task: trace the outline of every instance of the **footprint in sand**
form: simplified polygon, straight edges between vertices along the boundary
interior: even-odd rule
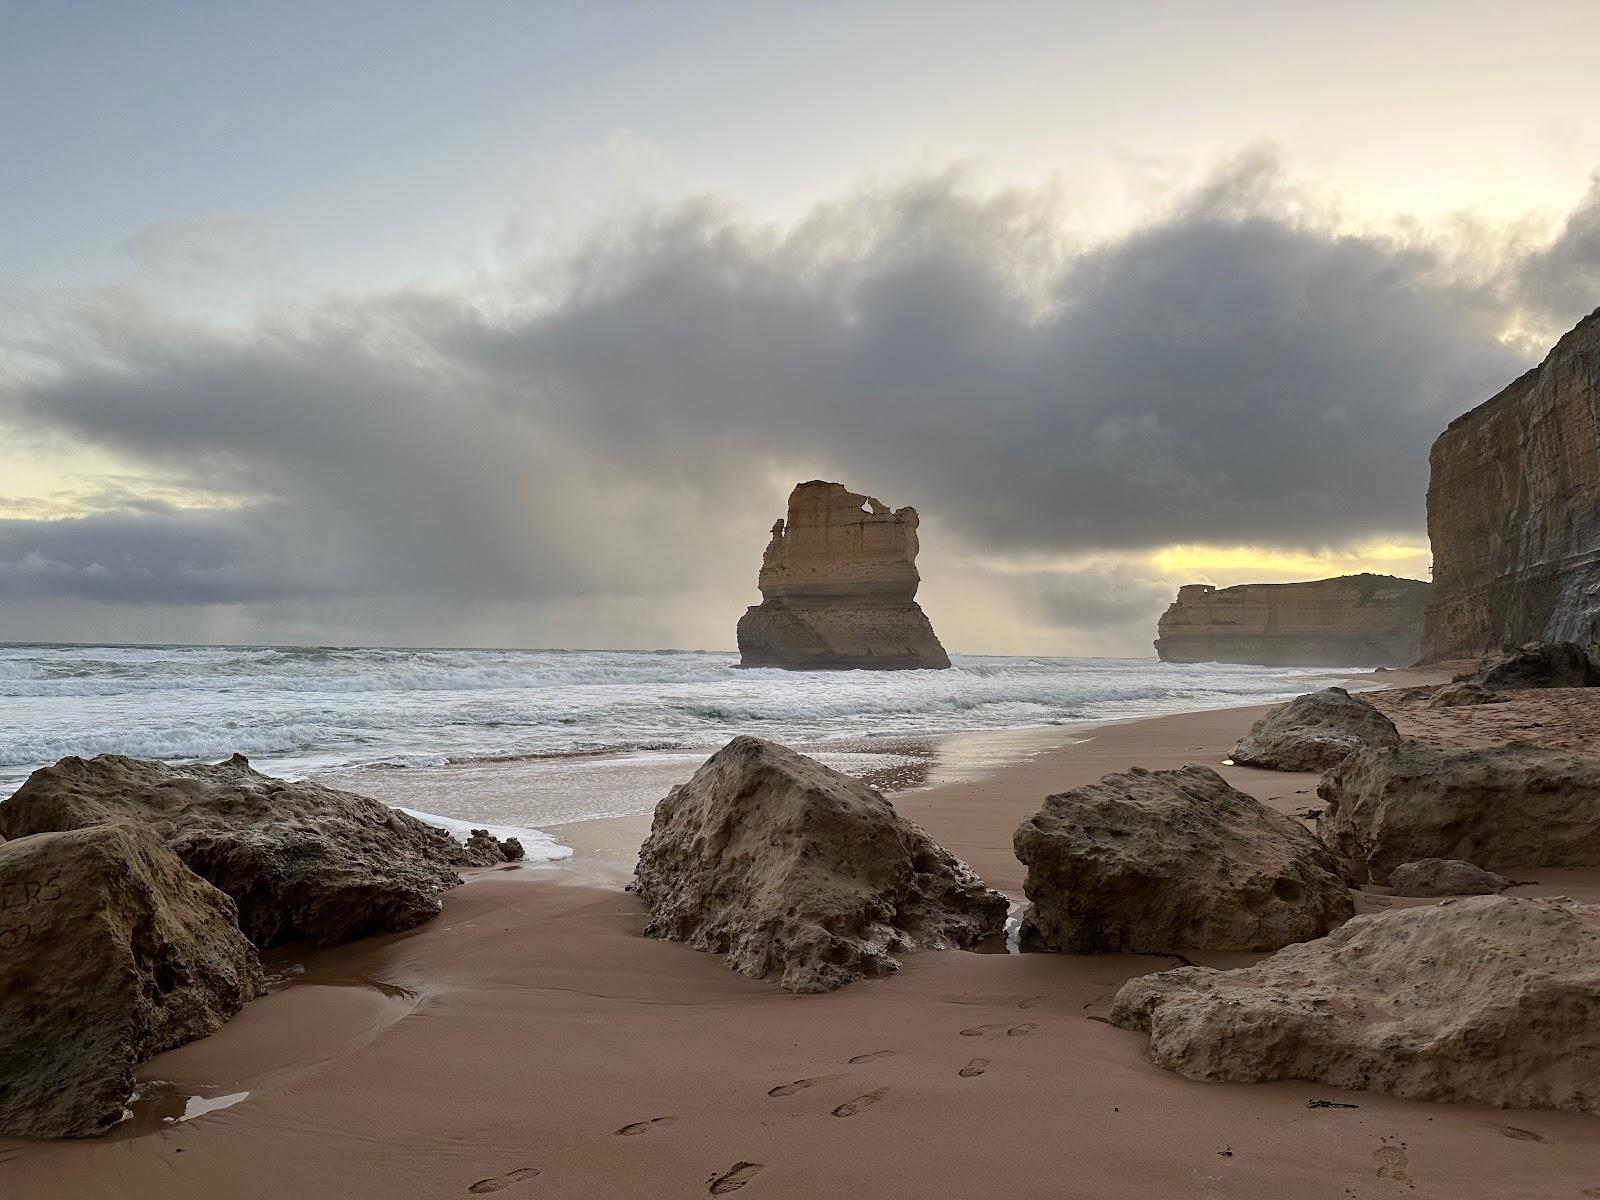
[[[1381,1179],[1388,1178],[1401,1183],[1409,1183],[1411,1179],[1408,1169],[1409,1161],[1403,1150],[1394,1146],[1382,1146],[1372,1154],[1373,1160],[1377,1165],[1376,1176]]]
[[[874,1052],[858,1055],[847,1060],[849,1064],[855,1065],[869,1062],[888,1057],[893,1056],[895,1052],[891,1050],[882,1050]]]
[[[676,1117],[664,1116],[626,1125],[614,1131],[619,1136],[636,1136],[647,1132],[654,1127],[670,1125],[676,1123]]]
[[[966,1037],[979,1037],[992,1030],[998,1029],[1002,1027],[1000,1024],[986,1024],[961,1030],[960,1035]]]
[[[787,1097],[822,1083],[833,1081],[843,1077],[838,1075],[815,1077],[797,1080],[787,1084],[776,1086],[768,1090],[767,1095],[776,1098]]]
[[[1517,1140],[1548,1144],[1548,1139],[1534,1131],[1524,1129],[1517,1127],[1501,1126],[1498,1131],[1504,1136]]]
[[[483,1179],[473,1184],[467,1189],[469,1193],[478,1194],[497,1192],[518,1182],[537,1176],[539,1172],[538,1168],[526,1167],[512,1170],[503,1175]]]
[[[712,1178],[709,1183],[709,1194],[716,1196],[724,1195],[740,1190],[764,1169],[762,1164],[741,1161],[733,1165],[726,1173]]]
[[[876,1103],[888,1093],[888,1088],[879,1088],[838,1106],[832,1110],[832,1115],[839,1117],[849,1117]]]
[[[965,1078],[972,1078],[982,1075],[989,1064],[989,1060],[981,1058],[974,1058],[958,1072],[959,1076]]]
[[[1044,1001],[1048,997],[1041,995],[1031,997],[1020,1001],[1017,1006],[1020,1009],[1032,1009]]]
[[[1006,1031],[1007,1037],[1017,1037],[1028,1036],[1038,1028],[1036,1023],[1029,1022],[1010,1027]]]

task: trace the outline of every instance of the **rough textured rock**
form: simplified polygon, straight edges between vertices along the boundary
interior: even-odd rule
[[[260,991],[261,975],[256,953],[240,932],[232,900],[188,870],[150,829],[136,824],[109,824],[81,830],[41,834],[0,844],[0,1134],[45,1137],[93,1135],[118,1121],[135,1087],[135,1068],[155,1054],[212,1033]]]
[[[1576,688],[1600,686],[1600,667],[1586,648],[1573,643],[1530,643],[1504,654],[1490,659],[1475,670],[1457,677],[1457,683],[1470,683],[1489,689]]]
[[[951,662],[915,597],[920,580],[916,567],[918,516],[909,506],[891,511],[873,497],[852,493],[839,483],[813,481],[797,485],[789,499],[786,519],[775,523],[758,580],[764,602],[749,609],[739,621],[737,633],[742,666],[799,669],[873,669],[948,668]]]
[[[1437,749],[1414,741],[1397,746],[1368,748],[1354,753],[1322,777],[1317,794],[1327,803],[1318,826],[1322,838],[1353,874],[1383,884],[1396,866],[1426,858],[1460,859],[1490,870],[1532,867],[1600,866],[1600,761],[1524,744],[1468,749]]]
[[[1322,771],[1334,765],[1357,748],[1372,745],[1396,745],[1402,739],[1392,721],[1372,705],[1336,686],[1299,697],[1274,709],[1256,721],[1232,751],[1231,760],[1240,765],[1290,771]]]
[[[489,830],[473,828],[461,849],[468,866],[493,866],[508,862],[519,861],[525,857],[525,850],[517,838],[498,839]]]
[[[1155,647],[1163,661],[1322,666],[1403,666],[1415,662],[1419,656],[1424,612],[1431,587],[1426,582],[1371,573],[1322,580],[1283,584],[1245,584],[1221,589],[1205,584],[1185,585],[1160,619]]]
[[[1356,918],[1326,938],[1286,948],[1255,966],[1231,972],[1189,967],[1130,980],[1116,995],[1111,1020],[1122,1027],[1150,1032],[1150,1060],[1191,1079],[1214,1081],[1310,1080],[1337,1087],[1379,1091],[1419,1100],[1600,1112],[1600,907],[1557,900],[1480,897]]]
[[[1352,900],[1336,861],[1304,826],[1232,787],[1209,767],[1192,766],[1154,773],[1138,768],[1047,798],[1041,811],[1020,826],[1014,836],[1015,853],[1028,869],[1024,891],[1031,902],[1021,926],[1023,948],[1082,953],[1153,953],[1188,949],[1261,951],[1320,936],[1354,914]]]
[[[1390,873],[1389,884],[1396,895],[1407,897],[1440,897],[1496,894],[1512,884],[1509,879],[1460,860],[1430,858],[1396,866]]]
[[[1505,698],[1483,686],[1469,681],[1457,681],[1440,688],[1429,697],[1426,707],[1433,709],[1503,703]]]
[[[1424,632],[1423,656],[1428,661],[1481,656],[1533,640],[1590,643],[1600,640],[1600,315],[1597,310],[1558,341],[1545,360],[1487,402],[1453,421],[1432,446],[1427,506],[1435,585]]]
[[[780,971],[784,988],[802,993],[831,990],[864,976],[880,976],[898,968],[893,953],[922,948],[967,947],[1002,932],[1008,904],[920,829],[897,815],[888,800],[867,785],[771,742],[743,735],[733,740],[658,804],[650,836],[641,848],[635,888],[651,914],[645,933],[727,956],[730,968],[757,978]]]
[[[323,946],[378,932],[409,929],[441,911],[440,893],[461,881],[454,868],[472,860],[447,834],[370,798],[308,782],[293,783],[258,774],[241,755],[220,764],[173,765],[115,755],[86,759],[71,757],[35,772],[0,809],[0,835],[10,837],[132,819],[152,826],[192,870],[234,898],[245,934],[261,949],[301,935]]]

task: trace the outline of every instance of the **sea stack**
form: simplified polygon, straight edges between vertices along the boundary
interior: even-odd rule
[[[1423,642],[1425,661],[1480,657],[1531,641],[1591,643],[1600,640],[1600,397],[1600,313],[1597,309],[1561,338],[1543,361],[1486,402],[1453,421],[1431,447],[1427,513],[1435,582]]]
[[[742,666],[794,669],[943,669],[952,665],[924,612],[914,600],[920,581],[915,562],[918,551],[918,515],[913,507],[891,510],[874,497],[853,493],[840,483],[814,480],[797,485],[789,497],[787,516],[774,524],[758,578],[763,603],[748,609],[736,629]]]
[[[1314,581],[1279,584],[1243,584],[1221,589],[1203,584],[1185,585],[1160,619],[1155,647],[1163,662],[1216,662],[1273,666],[1392,667],[1409,665],[1418,659],[1430,584],[1418,580],[1366,573]]]

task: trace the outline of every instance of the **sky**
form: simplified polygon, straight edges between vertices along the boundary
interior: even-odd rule
[[[1600,72],[1593,71],[1594,7],[1586,3],[830,4],[0,3],[0,595],[0,639],[730,649],[770,528],[794,482],[825,477],[921,512],[922,603],[953,651],[1009,654],[1149,654],[1155,619],[1181,583],[1295,580],[1371,570],[1426,578],[1427,446],[1449,420],[1500,390],[1600,301]]]

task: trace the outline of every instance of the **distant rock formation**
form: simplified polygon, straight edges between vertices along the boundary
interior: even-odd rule
[[[1110,1018],[1113,1024],[1150,1033],[1149,1056],[1155,1064],[1196,1080],[1244,1082],[1297,1079],[1424,1100],[1600,1113],[1600,1090],[1593,1067],[1600,1045],[1600,907],[1564,900],[1484,896],[1354,918],[1326,938],[1287,947],[1252,967],[1229,971],[1190,966],[1129,980],[1117,993]]]
[[[1427,615],[1422,654],[1426,661],[1482,656],[1531,641],[1595,642],[1600,639],[1600,350],[1600,313],[1597,309],[1557,342],[1545,360],[1491,399],[1452,422],[1432,446],[1427,506],[1435,588]]]
[[[910,506],[891,511],[874,497],[851,493],[842,484],[815,480],[797,485],[789,497],[787,518],[775,523],[758,578],[763,603],[746,610],[737,631],[742,666],[796,669],[880,669],[949,668],[950,660],[915,598],[920,580],[916,567],[918,515]]]
[[[731,969],[758,979],[779,972],[784,989],[823,993],[860,978],[890,974],[900,966],[893,955],[907,950],[967,947],[1003,932],[1008,903],[918,827],[900,817],[887,799],[867,785],[775,743],[741,735],[706,761],[689,781],[674,788],[657,806],[650,835],[640,850],[634,890],[651,913],[644,933],[722,955]]]
[[[1455,677],[1457,683],[1474,685],[1486,689],[1583,688],[1600,686],[1600,664],[1588,648],[1574,643],[1529,643],[1506,654],[1484,661],[1478,668]]]
[[[1377,667],[1410,665],[1420,656],[1424,611],[1431,587],[1422,581],[1371,573],[1313,581],[1283,584],[1244,584],[1220,589],[1206,584],[1185,585],[1160,620],[1155,648],[1163,662],[1220,662],[1275,666]]]

